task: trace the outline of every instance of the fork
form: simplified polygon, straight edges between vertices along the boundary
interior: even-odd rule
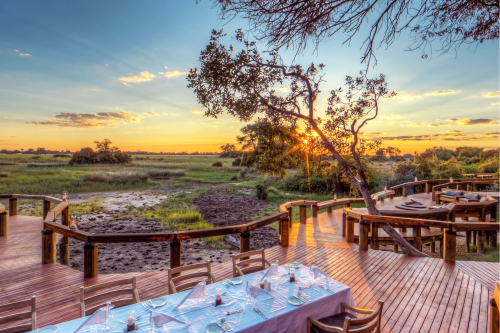
[[[217,321],[216,320],[217,325],[225,332],[226,332],[225,326],[223,326]]]
[[[223,319],[222,317],[221,322],[223,325],[228,327],[229,331],[233,331],[232,327],[226,322],[224,318]]]
[[[240,313],[244,311],[242,310],[237,310],[233,311],[232,312],[230,311],[224,312],[225,315],[231,315],[236,313]]]

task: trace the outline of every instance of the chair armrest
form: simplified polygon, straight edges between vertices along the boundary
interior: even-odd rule
[[[266,258],[264,258],[264,260],[270,267],[271,265],[270,261]]]
[[[375,311],[374,310],[368,309],[364,309],[353,307],[346,303],[341,303],[341,311],[345,313],[345,309],[347,309],[357,313],[364,314],[371,314]]]
[[[338,327],[334,326],[328,326],[310,317],[307,318],[308,322],[308,326],[312,324],[328,332],[339,333],[344,333],[343,328]]]
[[[244,276],[244,274],[238,266],[235,266],[237,274],[237,276]]]
[[[458,198],[465,198],[465,196],[453,196],[455,200],[458,200]]]
[[[210,278],[212,281],[212,283],[216,283],[217,281],[214,276],[211,272],[208,272],[208,274]]]

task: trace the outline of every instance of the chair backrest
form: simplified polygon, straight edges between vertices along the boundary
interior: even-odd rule
[[[216,279],[211,272],[211,262],[196,264],[183,266],[168,270],[169,294],[172,294],[192,288],[202,281],[198,280],[192,281],[192,280],[199,277],[207,277],[207,284],[215,283]],[[181,275],[182,272],[191,271],[194,270],[202,270],[199,271]],[[178,284],[180,281],[191,280],[182,284]]]
[[[81,287],[80,292],[80,302],[81,318],[92,314],[102,307],[106,306],[106,301],[111,301],[115,308],[137,303],[140,302],[137,290],[136,277],[132,277],[132,278],[114,281],[88,287]],[[114,300],[115,298],[124,295],[128,295],[133,296],[130,298]],[[86,310],[85,307],[85,303],[89,304],[98,303],[98,305],[92,305],[92,307]],[[119,289],[115,288],[123,285],[131,285],[131,288],[122,288]],[[113,290],[103,293],[95,293],[105,289],[111,289]],[[96,294],[88,297],[85,296],[89,294]]]
[[[378,304],[378,308],[369,315],[363,318],[351,319],[353,318],[346,317],[344,321],[344,325],[343,330],[344,333],[380,333],[381,319],[383,308],[384,302],[379,300]],[[352,329],[349,327],[353,325],[359,326]],[[362,325],[365,326],[358,327]]]
[[[235,277],[244,275],[259,271],[266,269],[266,263],[271,267],[271,263],[265,257],[265,253],[264,249],[260,249],[262,250],[257,250],[240,253],[232,256],[233,266],[233,276]],[[256,258],[249,258],[252,256],[260,256]]]
[[[34,295],[31,299],[14,303],[4,305],[0,306],[0,325],[1,325],[25,319],[31,319],[31,323],[27,324],[23,324],[16,326],[12,326],[2,329],[0,329],[0,333],[6,333],[26,331],[31,331],[36,329],[36,298]],[[25,308],[30,306],[31,310],[24,312],[18,312],[12,313],[12,310],[16,310],[18,309]],[[6,315],[1,314],[5,312],[11,313]]]

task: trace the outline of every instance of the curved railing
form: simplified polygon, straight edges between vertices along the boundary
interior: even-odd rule
[[[469,216],[472,211],[482,210],[483,214],[485,205],[495,205],[499,202],[492,198],[488,198],[488,203],[455,203],[452,208],[437,209],[417,215],[410,212],[381,211],[383,216],[375,216],[360,213],[351,209],[351,204],[358,203],[366,203],[360,198],[345,198],[320,202],[308,200],[303,200],[287,202],[279,206],[279,213],[248,223],[239,225],[197,230],[155,233],[125,233],[95,234],[69,228],[68,207],[68,202],[48,196],[14,195],[0,195],[4,199],[9,198],[10,216],[17,214],[17,199],[31,199],[44,201],[44,229],[42,233],[42,263],[52,263],[56,261],[56,233],[61,234],[63,238],[60,245],[61,263],[69,265],[69,238],[84,242],[84,271],[85,277],[95,277],[98,273],[98,243],[107,243],[166,242],[170,242],[170,262],[172,268],[181,266],[181,244],[183,240],[203,238],[236,234],[240,234],[240,252],[250,251],[250,231],[277,222],[279,223],[278,242],[283,247],[289,246],[289,236],[292,223],[293,207],[299,206],[299,219],[301,223],[305,223],[307,218],[307,209],[312,209],[312,217],[317,217],[319,211],[325,209],[331,214],[333,207],[343,206],[344,210],[343,219],[343,235],[351,242],[349,227],[353,220],[364,221],[369,224],[386,223],[398,226],[402,229],[409,228],[418,228],[430,226],[457,231],[468,230],[481,231],[485,230],[496,231],[499,225],[494,226],[490,223],[462,223],[431,220],[433,218],[455,220],[450,215],[452,211]],[[415,185],[425,184],[427,193],[432,182],[445,182],[450,180],[429,180],[402,184],[395,186],[390,189],[372,194],[372,199],[376,201],[394,197],[397,189]],[[362,242],[360,233],[360,249],[365,249],[365,237]],[[62,213],[61,223],[56,222],[56,217]],[[54,208],[50,210],[50,203],[57,204]],[[0,217],[7,214],[1,212],[2,206],[0,206]],[[468,179],[464,182],[476,181]],[[449,227],[456,224],[455,229]],[[488,179],[489,183],[496,180]],[[482,178],[480,183],[486,183]]]

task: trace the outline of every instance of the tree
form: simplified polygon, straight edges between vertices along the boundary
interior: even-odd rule
[[[245,41],[241,31],[237,32],[236,39],[244,44],[244,48],[233,56],[233,46],[227,48],[219,43],[219,39],[223,36],[222,31],[213,31],[210,42],[200,55],[201,69],[191,69],[188,75],[188,87],[194,89],[199,103],[206,107],[205,116],[213,118],[225,112],[244,121],[249,121],[256,116],[262,116],[272,123],[303,121],[306,125],[305,134],[317,133],[316,143],[319,150],[327,150],[337,161],[345,175],[358,190],[364,199],[369,213],[375,215],[380,215],[370,195],[365,172],[362,166],[361,158],[366,152],[379,149],[380,141],[368,142],[359,137],[360,130],[368,122],[376,118],[379,112],[378,102],[381,98],[392,97],[396,94],[388,90],[384,74],[371,80],[362,73],[359,77],[346,76],[346,92],[341,88],[332,90],[325,110],[326,118],[319,117],[316,112],[315,102],[318,96],[324,65],[317,66],[312,64],[307,68],[297,65],[288,66],[283,64],[277,52],[269,52],[266,60],[262,57],[254,42]],[[388,224],[382,224],[382,228],[408,255],[426,256],[414,248]],[[275,85],[289,84],[290,92],[284,97],[275,93]],[[351,155],[354,160],[356,175],[351,169],[343,155]]]
[[[384,148],[378,148],[380,149],[376,150],[375,155],[379,160],[383,160],[386,156],[386,149]]]
[[[231,153],[237,151],[237,149],[235,145],[233,144],[229,144],[228,142],[228,144],[220,146],[220,150],[221,149],[223,153]]]
[[[402,151],[398,148],[389,146],[389,147],[386,148],[386,154],[390,156],[390,158],[394,158],[398,156],[401,152]]]
[[[345,39],[345,43],[350,43],[355,35],[364,33],[364,53],[362,59],[368,66],[374,54],[374,50],[383,45],[390,46],[404,31],[409,31],[411,43],[409,50],[422,49],[422,58],[427,58],[427,47],[432,48],[432,43],[436,41],[441,44],[438,51],[445,53],[451,50],[457,51],[464,44],[478,44],[488,40],[499,39],[499,0],[477,0],[473,1],[463,0],[449,1],[443,0],[429,1],[397,0],[381,2],[376,0],[309,0],[305,1],[285,0],[212,0],[221,10],[221,18],[229,20],[239,15],[249,20],[250,28],[256,35],[259,40],[264,40],[275,50],[282,48],[296,48],[298,52],[303,51],[310,41],[318,46],[319,43],[339,34]]]

